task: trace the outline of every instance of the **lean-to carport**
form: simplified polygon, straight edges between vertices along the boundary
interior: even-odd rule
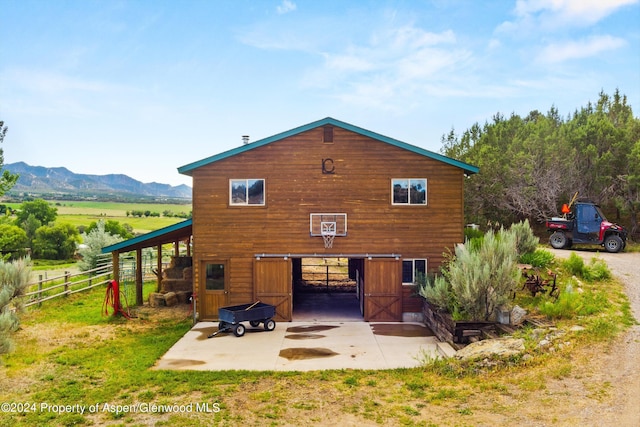
[[[174,244],[174,252],[175,256],[179,256],[179,242],[186,242],[187,251],[187,255],[191,257],[192,219],[185,221],[109,246],[102,248],[102,253],[112,253],[114,276],[117,280],[119,276],[119,257],[120,253],[136,251],[136,273],[135,278],[136,300],[137,305],[143,305],[143,297],[142,286],[143,282],[142,271],[142,248],[156,247],[158,254],[157,258],[158,282],[158,286],[161,286],[162,276],[162,245],[172,243]]]

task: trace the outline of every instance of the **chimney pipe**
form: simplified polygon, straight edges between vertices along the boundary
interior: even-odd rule
[[[243,135],[242,137],[243,145],[245,145],[249,144],[249,135]]]

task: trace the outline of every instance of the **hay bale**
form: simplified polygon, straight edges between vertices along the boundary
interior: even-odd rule
[[[165,306],[166,304],[164,295],[161,293],[151,293],[149,296],[149,305],[152,307],[156,307]]]
[[[183,304],[190,303],[189,299],[192,293],[191,291],[175,291],[179,303]]]
[[[165,305],[168,307],[170,307],[178,304],[178,298],[175,292],[169,292],[164,295]]]

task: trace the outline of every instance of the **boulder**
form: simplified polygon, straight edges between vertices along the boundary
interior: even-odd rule
[[[524,352],[525,348],[523,339],[507,338],[499,338],[480,341],[470,344],[457,352],[455,356],[457,359],[466,360],[471,360],[489,358],[494,356],[503,357],[513,356]]]

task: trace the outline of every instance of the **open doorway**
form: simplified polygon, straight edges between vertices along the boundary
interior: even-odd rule
[[[335,258],[309,257],[309,258],[292,258],[293,290],[293,321],[363,321],[363,317],[361,268],[358,268],[359,262],[348,258]]]

